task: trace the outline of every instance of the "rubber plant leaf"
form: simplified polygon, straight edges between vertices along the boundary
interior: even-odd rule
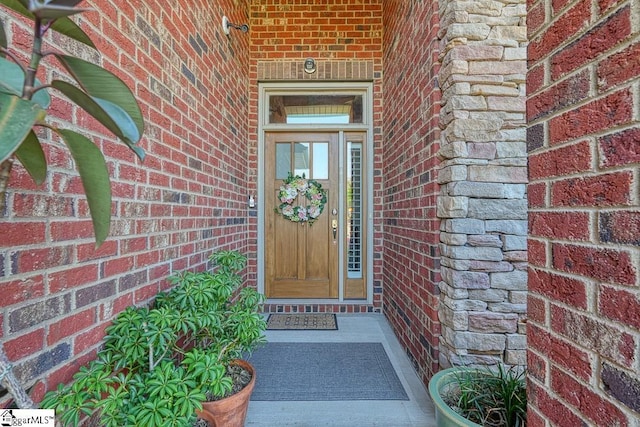
[[[31,19],[35,16],[28,11],[29,5],[29,0],[0,0],[0,4],[4,5],[8,8],[18,13]]]
[[[64,18],[70,16],[87,11],[92,10],[85,8],[78,8],[71,6],[59,5],[55,5],[51,3],[31,0],[29,10],[37,17],[44,21],[48,20],[52,21],[60,18]]]
[[[144,120],[139,106],[132,92],[122,80],[112,73],[99,66],[76,57],[55,53],[56,57],[65,68],[73,77],[87,94],[95,98],[103,99],[119,106],[130,116],[136,125],[140,138],[144,130]]]
[[[111,189],[108,171],[104,157],[101,151],[93,142],[83,135],[67,129],[54,129],[62,137],[74,160],[83,185],[92,219],[96,244],[96,248],[100,246],[108,236],[110,227],[111,213]]]
[[[0,48],[4,49],[4,50],[0,50],[0,57],[5,58],[6,56],[5,52],[4,52],[7,48],[7,39],[6,34],[3,23],[0,19]]]
[[[54,21],[50,28],[57,32],[95,49],[96,47],[90,38],[77,24],[67,17],[62,17]],[[29,11],[29,0],[0,0],[0,4],[4,5],[8,8],[34,21],[35,17],[34,14]]]
[[[41,185],[46,180],[47,166],[46,158],[41,145],[37,136],[32,129],[18,148],[15,153],[15,155],[37,185]]]
[[[84,44],[92,48],[97,50],[96,46],[90,38],[75,22],[68,18],[62,18],[55,20],[51,27],[53,30],[72,39]]]
[[[84,0],[30,0],[31,3],[36,3],[45,4],[51,6],[59,6],[74,7],[76,6]]]
[[[28,100],[23,99],[17,96],[5,93],[0,91],[0,163],[11,157],[25,139],[31,130],[34,124],[44,119],[46,113],[38,104]]]
[[[0,80],[0,91],[8,94],[12,94],[21,97],[23,89],[25,76],[23,70],[16,64],[4,58],[0,58],[0,76],[3,76]],[[38,104],[45,110],[49,107],[51,100],[49,95],[46,89],[39,89],[34,94],[32,100]],[[36,86],[40,86],[42,85],[40,81],[36,79]]]
[[[117,105],[102,99],[91,97],[75,86],[63,81],[55,80],[51,82],[51,86],[61,92],[102,124],[130,147],[133,149],[136,143],[140,138],[136,125],[128,114],[121,108]]]

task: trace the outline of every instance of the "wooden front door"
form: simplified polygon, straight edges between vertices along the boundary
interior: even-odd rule
[[[338,133],[311,133],[305,132],[291,133],[268,132],[265,136],[265,223],[266,227],[265,244],[265,294],[269,298],[338,298],[338,243],[342,233],[338,228],[339,221]],[[289,173],[317,181],[327,193],[327,200],[323,211],[313,224],[292,222],[276,211],[280,203],[278,193]],[[302,195],[291,205],[302,205],[307,203]]]

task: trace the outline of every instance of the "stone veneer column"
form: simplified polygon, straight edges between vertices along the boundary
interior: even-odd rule
[[[440,363],[442,367],[461,364],[491,364],[502,362],[512,365],[526,365],[526,338],[525,325],[527,282],[526,261],[527,235],[527,203],[526,198],[527,164],[525,115],[526,33],[526,6],[524,0],[502,1],[483,0],[469,1],[441,0],[440,5],[441,27],[441,66],[439,81],[442,89],[440,170],[438,180],[441,187],[437,210],[441,223],[441,272],[439,317],[441,322]]]

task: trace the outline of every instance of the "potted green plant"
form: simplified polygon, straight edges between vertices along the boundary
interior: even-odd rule
[[[443,370],[435,374],[429,382],[428,390],[435,407],[436,423],[437,427],[522,427],[526,425],[526,395],[525,370],[514,367],[506,369],[501,365],[494,369],[488,368],[453,367]]]
[[[0,20],[0,121],[0,213],[5,210],[7,185],[17,159],[36,184],[41,185],[47,177],[47,146],[56,140],[47,140],[53,133],[67,147],[80,176],[87,198],[97,246],[103,242],[109,234],[111,215],[111,187],[108,169],[100,148],[84,135],[68,128],[59,127],[55,120],[49,120],[47,115],[51,102],[50,92],[57,92],[58,96],[65,97],[103,125],[142,160],[145,152],[137,145],[144,131],[144,122],[140,108],[132,92],[119,77],[99,66],[79,58],[61,52],[47,45],[44,38],[49,31],[55,31],[91,49],[97,49],[89,36],[69,17],[89,10],[76,7],[82,0],[0,0],[1,7],[31,21],[33,25],[32,39],[27,41],[21,36],[17,42],[8,37],[5,29],[6,19]],[[19,408],[34,408],[34,404],[16,379],[0,342],[0,372],[6,372],[0,381],[14,397]],[[41,82],[37,78],[44,63],[57,63],[61,71],[56,76],[67,75],[63,78],[55,78],[47,82]]]
[[[170,277],[175,286],[169,291],[158,295],[152,307],[129,307],[119,314],[108,328],[103,349],[99,351],[95,360],[75,374],[73,382],[48,393],[43,400],[42,406],[55,409],[63,424],[77,426],[83,417],[97,411],[101,425],[109,427],[132,425],[157,425],[190,426],[197,417],[227,427],[243,425],[249,398],[255,379],[253,369],[247,362],[238,360],[264,341],[265,320],[258,310],[264,297],[252,288],[237,290],[242,281],[239,273],[246,265],[246,257],[236,251],[218,251],[209,257],[216,266],[213,272],[183,272]],[[214,401],[213,406],[230,406],[241,413],[235,415],[209,413],[207,401]],[[245,378],[242,391],[234,393],[234,378]],[[239,404],[231,402],[239,396],[245,400]]]

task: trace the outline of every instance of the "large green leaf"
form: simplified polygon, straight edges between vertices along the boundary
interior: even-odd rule
[[[29,9],[35,16],[43,20],[54,20],[70,16],[90,10],[90,9],[70,7],[68,6],[63,6],[48,4],[32,0]]]
[[[84,0],[30,0],[32,4],[33,3],[43,3],[50,6],[57,6],[74,7],[76,6]]]
[[[77,24],[67,17],[63,17],[54,21],[51,27],[53,30],[84,44],[96,50],[95,46],[89,37]],[[0,0],[0,4],[4,5],[8,8],[32,20],[36,17],[29,10],[29,0]]]
[[[14,154],[18,159],[37,185],[41,185],[46,178],[47,168],[46,158],[37,136],[32,129]]]
[[[121,140],[135,153],[140,160],[144,160],[145,156],[144,150],[136,144],[140,139],[141,137],[135,123],[125,110],[118,105],[106,100],[95,97],[95,101],[100,105],[119,126],[122,130],[126,138]]]
[[[96,247],[100,246],[109,234],[111,214],[111,189],[108,171],[103,154],[93,142],[81,134],[65,129],[56,129],[57,133],[61,136],[68,147],[77,167],[84,188],[92,219],[96,243]]]
[[[8,94],[12,94],[21,97],[22,95],[25,77],[22,69],[15,63],[3,58],[0,58],[0,76],[3,76],[0,80],[0,91]],[[51,100],[49,95],[46,89],[40,89],[34,93],[32,100],[40,105],[43,109],[47,109],[49,107]],[[41,82],[36,79],[36,86],[42,86]]]
[[[8,8],[18,13],[31,19],[35,16],[29,12],[28,7],[28,0],[0,0],[0,4],[4,5]]]
[[[123,81],[112,73],[99,66],[75,57],[61,54],[56,54],[56,56],[69,73],[71,74],[84,90],[90,96],[108,101],[121,107],[133,120],[141,137],[144,131],[144,120],[139,106],[133,94]]]
[[[129,145],[134,145],[140,138],[136,125],[128,114],[120,107],[108,101],[92,97],[88,95],[80,89],[73,85],[63,81],[55,80],[51,82],[51,86],[61,92],[101,123],[118,137]]]
[[[44,119],[46,113],[38,104],[31,101],[22,99],[17,96],[8,94],[0,91],[0,163],[12,156],[29,133],[32,127],[35,123]]]
[[[78,26],[75,22],[68,18],[62,18],[57,20],[52,24],[51,28],[55,31],[70,38],[86,45],[94,49],[97,49],[95,45],[88,35]]]
[[[25,78],[23,71],[19,66],[12,62],[3,58],[0,58],[0,73],[4,76],[0,80],[0,92],[16,96],[21,97]]]
[[[7,44],[7,40],[6,33],[4,27],[3,21],[1,19],[0,22],[0,48],[4,49],[6,50],[8,45]],[[0,49],[0,57],[4,58],[6,55],[4,51]]]

